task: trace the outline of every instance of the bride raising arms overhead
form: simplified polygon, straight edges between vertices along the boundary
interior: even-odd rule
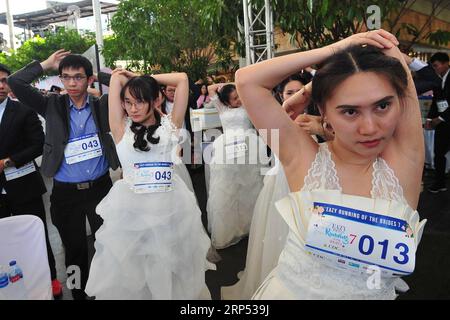
[[[97,232],[95,246],[96,252],[92,261],[86,293],[99,299],[209,299],[210,295],[205,283],[205,270],[214,266],[208,263],[206,258],[210,243],[201,221],[201,213],[194,194],[183,179],[179,166],[180,160],[178,156],[178,130],[182,125],[188,100],[188,79],[185,73],[174,73],[151,76],[146,75],[138,76],[126,70],[116,70],[111,77],[109,100],[109,120],[118,155],[123,169],[123,179],[117,181],[108,194],[97,206],[96,211],[106,221]],[[158,111],[161,104],[160,84],[174,86],[176,90],[172,112],[167,116]]]
[[[268,60],[239,70],[235,76],[239,94],[255,127],[259,129],[279,129],[279,141],[278,156],[285,170],[291,193],[288,198],[280,201],[277,207],[290,228],[290,234],[277,266],[257,291],[254,297],[263,299],[292,298],[395,298],[395,288],[401,283],[392,275],[382,282],[382,290],[369,291],[363,277],[354,277],[338,263],[327,261],[345,253],[350,262],[360,261],[402,274],[409,274],[414,265],[406,271],[405,265],[411,263],[422,232],[424,222],[419,223],[416,209],[419,197],[424,158],[424,147],[419,106],[411,76],[397,46],[398,42],[396,37],[382,29],[353,35],[330,46]],[[322,254],[326,241],[314,227],[321,226],[311,215],[318,202],[338,206],[400,220],[415,234],[414,244],[398,253],[406,258],[402,260],[395,256],[388,258],[383,250],[380,262],[371,250],[367,250],[365,239],[373,239],[375,230],[367,228],[368,235],[360,235],[360,252],[350,254],[351,246],[345,243],[340,243],[344,249],[327,250],[326,263],[319,262],[320,268],[313,267],[317,262],[312,256]],[[318,107],[324,120],[335,132],[335,140],[318,145],[308,134],[293,123],[271,95],[272,88],[283,79],[296,70],[319,63],[324,63],[313,79],[311,96]],[[313,290],[311,272],[318,272],[321,280],[328,275],[317,290]],[[302,113],[292,98],[291,105],[286,106],[289,115]],[[368,224],[359,220],[355,230],[363,230]],[[308,92],[304,89],[296,94],[300,102]],[[325,206],[325,215],[329,220],[331,215]],[[408,236],[404,234],[395,234],[394,238]],[[344,292],[343,283],[351,289]],[[350,229],[350,222],[341,218],[346,224]],[[382,236],[388,235],[389,231],[383,231]],[[270,134],[267,140],[271,142]]]
[[[364,65],[359,65],[350,54],[341,53],[339,57],[345,64],[334,63],[332,67],[338,70],[339,74],[332,79],[329,74],[322,76],[327,70],[320,71],[313,80],[312,89],[313,101],[319,106],[325,121],[331,125],[337,134],[334,141],[329,144],[338,170],[343,169],[340,180],[346,193],[369,196],[370,190],[361,190],[361,184],[355,182],[355,176],[367,175],[368,170],[376,156],[381,156],[394,171],[404,189],[406,198],[411,207],[417,208],[424,157],[424,147],[419,105],[412,80],[400,52],[396,46],[398,43],[394,36],[383,30],[378,30],[351,36],[330,46],[273,59],[238,70],[236,77],[237,88],[253,124],[258,128],[279,129],[280,137],[279,157],[287,174],[291,190],[300,190],[303,186],[303,180],[318,150],[318,144],[306,133],[290,121],[286,113],[282,111],[270,92],[271,88],[295,70],[321,62],[354,45],[371,45],[381,49],[386,56],[374,55],[367,55],[367,59],[376,58],[392,63],[400,62],[403,67],[404,87],[400,87],[401,83],[396,81],[399,75],[388,65],[376,66],[376,61],[366,61]]]

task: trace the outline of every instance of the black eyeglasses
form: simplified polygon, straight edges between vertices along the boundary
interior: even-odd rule
[[[133,105],[134,106],[139,110],[143,109],[143,108],[147,103],[144,101],[139,100],[135,102],[134,103],[128,100],[127,100],[123,102],[125,103],[124,104],[127,109],[131,109]]]
[[[59,76],[62,82],[70,82],[68,81],[73,80],[77,82],[80,82],[88,77],[80,75],[71,76],[65,75],[61,75],[63,76]]]

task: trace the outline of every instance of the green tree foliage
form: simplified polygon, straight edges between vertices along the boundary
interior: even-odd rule
[[[447,45],[450,40],[450,32],[446,30],[427,30],[427,26],[448,6],[448,0],[437,0],[433,2],[431,11],[427,13],[429,17],[424,26],[414,26],[400,23],[400,20],[414,4],[417,0],[357,0],[271,0],[274,22],[275,26],[280,28],[283,32],[291,34],[291,43],[302,49],[311,49],[323,46],[344,38],[354,33],[366,30],[367,19],[371,16],[371,12],[367,13],[367,8],[372,5],[377,5],[381,10],[380,14],[381,22],[387,30],[397,35],[402,31],[413,36],[410,46],[418,42],[426,42],[433,45]],[[236,18],[239,17],[242,22],[243,0],[218,0],[209,2],[202,9],[205,23],[225,40],[236,43],[240,53],[244,55],[242,41],[238,41],[238,32],[236,32]],[[265,0],[252,0],[261,8]]]
[[[110,23],[115,35],[105,41],[103,53],[107,64],[112,65],[115,60],[128,60],[133,69],[146,72],[167,71],[177,70],[188,72],[192,78],[205,78],[208,65],[215,62],[220,63],[230,63],[230,50],[221,50],[222,40],[211,26],[204,22],[202,6],[212,1],[196,0],[192,1],[170,0],[125,0],[120,2],[118,10]]]
[[[14,72],[34,60],[42,61],[49,57],[55,51],[62,48],[69,50],[73,53],[82,53],[95,43],[95,34],[87,32],[81,34],[74,30],[66,30],[62,28],[54,33],[47,33],[44,38],[37,36],[24,42],[24,44],[16,50],[8,54],[4,52],[0,53],[0,62],[10,67]]]
[[[299,1],[273,1],[273,9],[276,14],[275,18],[276,24],[285,32],[291,34],[291,42],[301,48],[307,49],[311,49],[326,45],[361,31],[365,28],[367,16],[366,12],[368,5],[377,4],[387,11],[391,9],[393,1],[398,3],[398,0],[383,0],[379,1],[369,0],[354,1],[346,0],[301,0]]]
[[[207,0],[197,0],[199,13],[202,18],[200,22],[209,32],[215,35],[219,42],[218,44],[219,48],[229,50],[230,46],[243,57],[245,53],[243,22],[243,5],[242,0],[217,0],[213,1]]]

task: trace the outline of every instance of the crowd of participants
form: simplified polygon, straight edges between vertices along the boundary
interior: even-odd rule
[[[35,61],[12,74],[7,66],[0,66],[0,218],[32,213],[44,221],[48,257],[54,297],[62,296],[62,286],[57,277],[55,261],[49,240],[42,195],[47,191],[41,174],[52,179],[50,215],[64,246],[66,267],[79,266],[81,274],[81,286],[72,290],[73,299],[211,299],[205,280],[205,271],[214,269],[220,257],[215,250],[230,247],[249,235],[246,266],[235,285],[222,288],[222,299],[396,299],[399,290],[408,290],[400,276],[413,273],[416,251],[426,221],[420,219],[417,211],[425,156],[423,130],[434,130],[435,181],[427,188],[431,193],[446,192],[446,155],[450,148],[449,58],[446,53],[435,53],[427,64],[400,52],[396,37],[382,29],[354,35],[329,46],[272,59],[237,70],[233,81],[220,77],[192,81],[185,73],[139,74],[120,68],[108,73],[94,74],[91,62],[82,56],[59,49],[43,62]],[[184,161],[194,148],[180,148],[180,131],[193,136],[190,115],[194,109],[216,109],[221,122],[220,133],[211,143],[211,157],[207,164],[207,226],[203,226],[199,206],[188,170],[196,167]],[[353,250],[349,244],[326,229],[339,223],[359,234],[359,250]],[[40,91],[32,84],[50,71],[57,71],[64,87],[55,87]],[[364,242],[382,241],[386,236],[397,245],[377,257],[377,251],[367,249]],[[433,93],[431,108],[423,122],[417,95]],[[387,225],[381,233],[354,212],[380,217]],[[369,288],[367,269],[378,266],[382,275],[378,289]],[[94,236],[95,254],[89,266],[86,217]],[[113,184],[109,170],[121,170],[120,179]],[[356,215],[351,218],[336,215],[336,207]],[[252,152],[267,156],[252,162]],[[395,220],[402,226],[396,233],[391,230]],[[108,87],[107,93],[98,90],[101,84]],[[39,166],[35,159],[40,155],[42,160]]]

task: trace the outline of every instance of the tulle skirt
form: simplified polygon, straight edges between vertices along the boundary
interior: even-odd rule
[[[248,235],[255,205],[258,196],[263,186],[263,177],[260,164],[237,164],[238,162],[234,164],[215,163],[214,158],[210,166],[210,173],[209,192],[207,205],[208,221],[208,229],[211,234],[211,240],[214,247],[221,250],[238,242],[244,237]],[[221,135],[213,144],[216,155],[218,150],[223,149],[224,139],[220,139],[225,135]]]
[[[86,288],[86,293],[99,299],[210,299],[210,295],[205,283],[205,271],[216,267],[205,260],[211,243],[201,223],[201,213],[194,195],[179,176],[175,175],[173,182],[173,190],[168,192],[140,194],[136,194],[123,179],[116,182],[108,194],[97,206],[97,213],[104,219],[104,223],[97,232],[95,246],[96,252],[92,261],[88,282]]]

